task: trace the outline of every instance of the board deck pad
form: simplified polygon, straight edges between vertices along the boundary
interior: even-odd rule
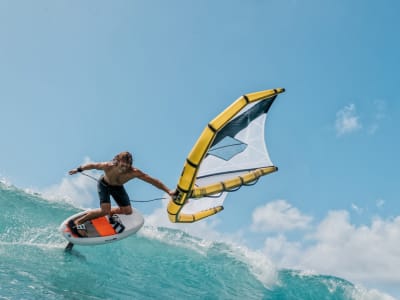
[[[111,220],[112,219],[106,216],[102,216],[85,222],[84,224],[86,228],[87,237],[92,237],[109,236],[114,235],[118,233],[121,233],[122,231],[117,232],[114,227],[113,224],[115,225],[116,220],[112,225],[110,222]],[[72,232],[71,232],[74,236],[79,236]],[[118,222],[120,222],[119,218],[118,217]],[[75,218],[74,221],[77,219],[79,218]]]
[[[87,233],[87,237],[93,237],[108,236],[116,234],[116,232],[109,220],[105,215],[104,217],[100,217],[89,221],[86,221],[84,224],[86,228]]]
[[[116,234],[116,232],[112,225],[110,223],[108,219],[109,218],[103,217],[102,218],[98,218],[91,221],[91,227],[92,227],[96,230],[94,230],[98,235],[99,236],[107,236]]]

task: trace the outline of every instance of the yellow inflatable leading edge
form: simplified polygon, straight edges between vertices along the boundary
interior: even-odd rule
[[[273,166],[258,169],[248,172],[243,176],[239,176],[220,182],[201,187],[194,187],[197,173],[202,161],[213,142],[218,132],[238,114],[244,108],[251,103],[258,102],[275,97],[286,90],[282,88],[279,88],[251,93],[242,96],[235,101],[207,125],[192,149],[186,160],[184,167],[177,185],[177,195],[169,200],[167,210],[170,221],[175,223],[189,223],[197,221],[213,215],[223,210],[223,206],[218,206],[192,214],[185,214],[180,212],[190,198],[198,198],[230,190],[255,181],[262,176],[268,174],[277,170],[277,167]]]

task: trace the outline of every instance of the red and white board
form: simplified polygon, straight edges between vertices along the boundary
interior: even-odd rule
[[[117,233],[121,226],[115,226],[111,221],[109,216],[100,217],[84,223],[87,236],[81,237],[73,232],[68,225],[72,219],[74,220],[82,216],[88,212],[85,211],[75,214],[63,221],[59,229],[62,235],[72,244],[81,245],[95,245],[104,244],[117,241],[125,238],[137,232],[144,224],[144,218],[138,211],[134,209],[132,214],[128,215],[120,214],[115,215],[118,221],[124,228],[123,232]],[[73,245],[70,246],[71,249]]]

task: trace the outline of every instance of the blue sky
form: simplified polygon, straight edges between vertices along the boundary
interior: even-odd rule
[[[190,149],[207,123],[242,94],[279,87],[287,88],[271,108],[266,128],[266,137],[272,161],[279,167],[279,171],[264,178],[254,187],[244,188],[230,196],[222,213],[210,220],[192,226],[187,230],[210,232],[240,240],[251,247],[262,251],[279,266],[308,269],[340,276],[366,286],[399,295],[400,239],[400,206],[397,193],[400,145],[398,135],[400,108],[398,96],[400,58],[398,2],[388,0],[381,3],[369,1],[154,1],[0,1],[0,124],[3,133],[0,142],[0,177],[21,188],[51,192],[87,207],[96,207],[95,183],[85,177],[69,177],[66,172],[87,160],[105,162],[124,149],[133,152],[136,166],[174,188]],[[159,191],[134,180],[126,186],[132,198],[144,200],[162,196]],[[160,225],[165,203],[136,204],[154,225]],[[365,250],[365,257],[356,257],[358,246]],[[343,256],[353,261],[351,269],[343,260]],[[329,265],[322,259],[329,254],[333,262]]]

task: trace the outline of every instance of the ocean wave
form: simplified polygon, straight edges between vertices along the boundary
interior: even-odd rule
[[[0,182],[0,256],[0,297],[8,299],[18,299],[22,298],[63,299],[77,298],[98,299],[110,298],[121,299],[175,299],[190,294],[192,299],[341,299],[370,300],[375,299],[391,300],[395,298],[375,290],[369,290],[334,276],[316,274],[312,271],[279,269],[265,254],[233,242],[200,238],[181,230],[146,224],[137,235],[113,244],[90,247],[75,247],[72,253],[65,253],[63,250],[67,242],[58,232],[58,227],[65,218],[77,212],[78,208],[62,201],[50,200],[39,194],[17,188],[8,183]]]

